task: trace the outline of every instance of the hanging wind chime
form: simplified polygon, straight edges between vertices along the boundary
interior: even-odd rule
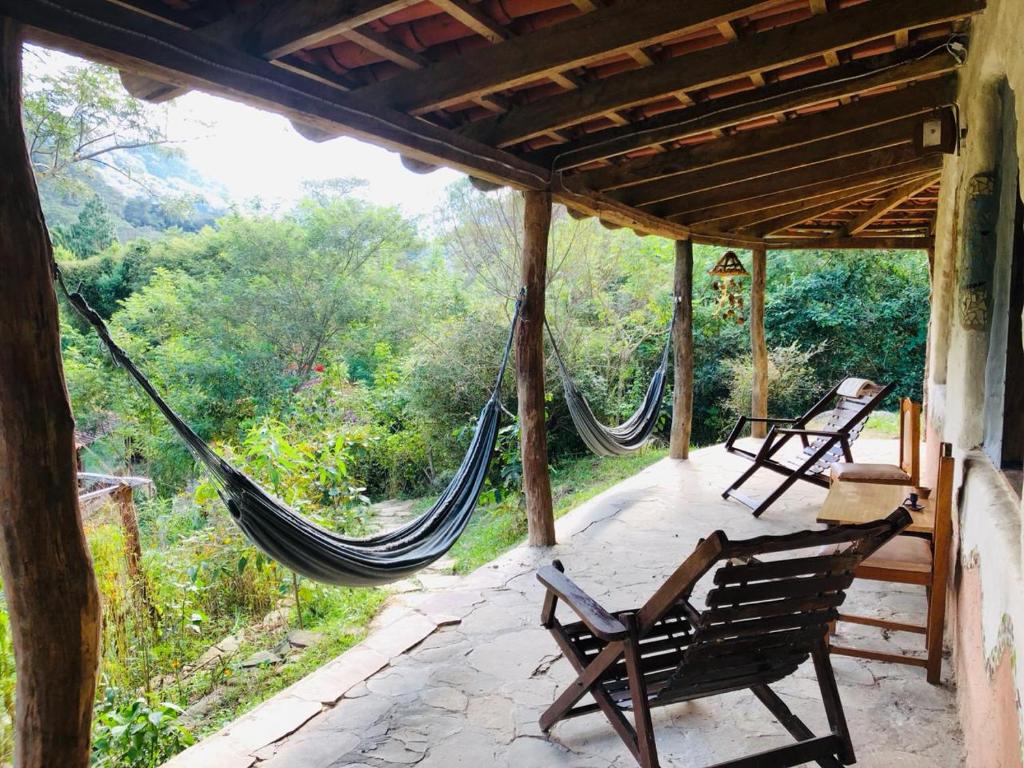
[[[713,279],[711,286],[712,290],[718,293],[716,312],[727,319],[732,319],[741,325],[745,322],[744,303],[744,280],[749,274],[734,251],[727,251],[708,273]]]

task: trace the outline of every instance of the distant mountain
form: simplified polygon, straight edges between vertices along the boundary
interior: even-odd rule
[[[144,147],[136,149],[122,150],[104,157],[104,164],[89,163],[74,167],[68,177],[57,182],[45,179],[40,185],[40,196],[49,227],[67,226],[73,223],[84,204],[95,195],[102,199],[115,225],[118,237],[122,242],[153,235],[172,227],[194,232],[225,214],[230,206],[226,189],[220,184],[205,177],[191,165],[181,151],[162,147]]]

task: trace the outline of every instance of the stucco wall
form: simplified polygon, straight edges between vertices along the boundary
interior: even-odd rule
[[[1013,174],[1015,170],[1004,167],[1001,124],[1015,115],[1017,171],[1024,175],[1024,50],[1024,0],[989,0],[988,10],[973,22],[968,60],[960,73],[961,124],[968,132],[959,157],[946,158],[936,229],[928,388],[927,392],[929,457],[938,438],[952,443],[958,461],[954,511],[958,534],[948,642],[953,646],[958,695],[971,767],[1021,766],[1021,693],[1024,689],[1024,664],[1015,649],[1024,638],[1024,543],[1021,536],[1022,505],[1019,499],[981,449],[985,436],[984,412],[989,331],[966,329],[958,310],[961,288],[960,271],[970,267],[960,260],[968,184],[976,174],[994,171]],[[1001,94],[1008,87],[1014,95],[1012,110],[1004,115]]]

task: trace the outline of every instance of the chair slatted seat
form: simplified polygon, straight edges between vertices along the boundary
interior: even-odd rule
[[[840,462],[854,462],[850,446],[862,433],[871,412],[888,396],[894,385],[879,385],[863,379],[848,378],[833,388],[801,417],[792,419],[740,417],[724,444],[725,450],[750,460],[753,464],[722,493],[724,498],[731,498],[749,507],[755,516],[759,516],[797,481],[802,480],[823,487],[828,487],[830,467]],[[773,471],[784,476],[783,482],[763,500],[751,498],[739,492],[741,486],[761,468]],[[766,422],[771,426],[758,451],[754,452],[736,444],[746,425],[754,422]],[[794,437],[799,439],[802,449],[791,454],[784,451]],[[812,424],[824,419],[823,425],[816,429]]]
[[[831,768],[854,762],[854,753],[829,659],[826,639],[860,563],[910,524],[910,514],[901,508],[885,519],[866,524],[732,542],[719,530],[706,539],[641,608],[609,613],[566,576],[559,561],[537,573],[547,590],[541,619],[579,675],[540,719],[545,732],[563,720],[602,710],[643,768],[659,766],[650,717],[651,708],[749,688],[800,744],[783,747],[719,764],[716,768],[792,766],[809,761]],[[809,659],[813,660],[832,734],[816,738],[769,687],[790,675]],[[574,609],[580,620],[562,624],[555,612],[560,601]],[[702,609],[692,603],[694,588],[707,577],[710,581]],[[594,702],[579,703],[589,692]],[[632,724],[623,713],[632,713]]]

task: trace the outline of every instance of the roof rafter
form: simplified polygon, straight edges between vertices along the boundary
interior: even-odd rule
[[[845,249],[924,250],[934,247],[934,237],[928,236],[893,237],[841,237],[796,239],[791,237],[784,239],[764,241],[768,248],[783,250],[811,249],[816,250]]]
[[[757,45],[746,45],[739,55],[736,42],[670,59],[654,67],[631,71],[587,84],[578,90],[538,100],[500,117],[483,119],[462,128],[464,134],[496,146],[507,146],[546,132],[581,122],[609,110],[628,108],[678,92],[707,87],[811,58],[833,48],[848,47],[893,34],[896,30],[950,20],[978,12],[984,8],[984,0],[908,0],[889,6],[883,14],[870,2],[757,34]],[[580,19],[594,17],[590,13]]]
[[[625,162],[618,165],[582,173],[568,177],[590,188],[603,190],[616,189],[664,177],[804,145],[894,121],[907,116],[926,112],[940,106],[952,103],[955,98],[956,77],[949,76],[919,84],[915,87],[869,97],[858,102],[753,131],[741,131],[727,138]]]
[[[257,4],[196,29],[197,33],[226,46],[240,49],[268,60],[280,59],[298,50],[342,33],[354,31],[358,27],[383,16],[416,4],[420,0],[293,0],[289,3]],[[148,98],[147,94],[154,94],[153,100],[161,101],[181,95],[187,89],[170,87],[158,80],[134,76],[124,84],[136,98]],[[396,59],[400,49],[394,48],[386,54],[387,41],[378,39],[372,31],[365,31],[359,44],[404,66],[415,60],[407,56]],[[302,74],[307,74],[305,65],[295,68]],[[323,83],[325,78],[321,75],[316,77]]]
[[[722,19],[735,18],[777,4],[779,0],[719,0],[713,4],[680,3],[676,0],[646,0],[642,3],[620,3],[595,10],[525,36],[439,63],[419,74],[401,75],[363,89],[367,100],[417,114],[462,102],[475,96],[509,88],[630,50],[640,45],[657,43],[699,29]]]
[[[767,85],[756,92],[757,98],[752,100],[748,91],[643,120],[624,128],[613,128],[593,133],[569,144],[523,155],[536,163],[567,169],[663,143],[733,126],[782,112],[796,111],[813,105],[884,86],[899,85],[952,72],[957,64],[946,52],[920,58],[909,58],[887,54]]]
[[[492,43],[497,43],[509,38],[511,33],[508,29],[484,13],[471,3],[464,0],[430,0],[433,4],[453,17],[466,26]]]
[[[916,130],[920,123],[920,118],[914,116],[780,151],[740,161],[717,165],[627,188],[611,195],[629,205],[648,206],[710,190],[728,187],[735,189],[737,184],[751,184],[761,179],[790,173],[789,179],[797,170],[806,169],[804,174],[823,181],[832,168],[844,169],[875,156],[879,151],[895,147],[911,147]]]
[[[728,220],[728,228],[740,230],[761,236],[768,236],[844,208],[867,198],[886,193],[900,183],[900,180],[887,179],[874,185],[853,190],[845,189],[828,196],[807,201],[801,201],[774,209],[765,210]]]
[[[873,223],[901,205],[906,201],[935,183],[935,176],[931,176],[924,179],[918,179],[902,185],[896,189],[889,195],[858,216],[846,226],[846,233],[850,236],[856,236],[869,227]]]
[[[941,156],[914,157],[912,148],[902,147],[875,154],[887,156],[892,162],[886,165],[884,157],[871,158],[871,167],[866,166],[870,156],[847,158],[834,164],[826,164],[727,188],[720,188],[701,195],[695,195],[692,200],[673,201],[652,212],[688,224],[705,223],[803,200],[807,200],[837,192],[891,179],[905,179],[942,168]],[[845,167],[837,167],[841,162]]]

